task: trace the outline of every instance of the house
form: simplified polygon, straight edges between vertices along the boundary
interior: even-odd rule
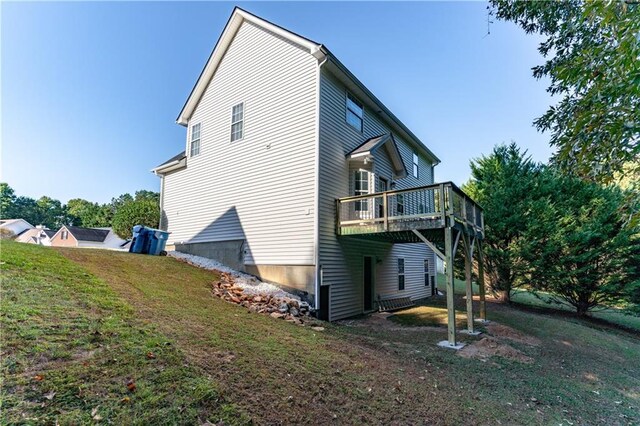
[[[55,236],[56,231],[48,229],[42,225],[39,225],[34,228],[28,230],[24,232],[15,239],[15,241],[25,243],[35,244],[49,246],[51,245],[51,237]]]
[[[115,234],[111,228],[88,228],[72,226],[62,226],[50,239],[50,245],[58,247],[71,247],[94,248],[119,249],[123,249],[127,248],[128,241],[122,239]]]
[[[23,219],[2,219],[0,222],[0,228],[4,232],[8,232],[16,237],[20,235],[24,232],[35,227]]]
[[[382,299],[423,299],[435,293],[435,257],[453,253],[453,244],[463,235],[468,242],[482,236],[482,210],[452,183],[434,184],[434,167],[441,161],[323,45],[309,40],[236,7],[176,121],[186,128],[185,150],[152,170],[161,178],[161,227],[171,232],[167,247],[215,259],[305,295],[324,319],[336,320],[375,310]]]

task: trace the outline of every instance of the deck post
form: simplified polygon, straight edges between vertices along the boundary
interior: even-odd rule
[[[463,240],[465,248],[465,270],[466,292],[467,329],[467,334],[476,334],[474,328],[473,305],[472,272],[472,255],[473,249],[470,243],[470,237],[463,232]]]
[[[389,228],[388,225],[388,195],[386,191],[383,194],[383,208],[384,228],[385,232],[387,232]]]
[[[479,293],[480,303],[479,316],[481,321],[486,321],[486,313],[485,290],[484,260],[483,245],[482,240],[478,240],[478,247],[477,251],[478,255],[478,275]]]
[[[445,235],[445,247],[446,267],[445,271],[446,277],[446,293],[448,317],[447,325],[448,329],[448,343],[450,347],[456,347],[457,343],[456,338],[456,321],[455,314],[454,291],[454,262],[455,254],[453,250],[453,228],[449,226],[444,229]]]

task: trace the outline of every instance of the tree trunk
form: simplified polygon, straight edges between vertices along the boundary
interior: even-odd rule
[[[576,306],[578,316],[583,317],[587,315],[589,310],[589,305],[586,303],[579,302]]]
[[[501,302],[506,303],[510,303],[510,291],[504,290],[502,290],[497,292],[498,298]]]

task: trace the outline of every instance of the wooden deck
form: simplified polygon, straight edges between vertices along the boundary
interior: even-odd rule
[[[338,235],[400,243],[421,242],[421,239],[412,231],[416,230],[434,243],[444,242],[444,229],[448,227],[457,229],[468,235],[481,239],[484,235],[484,221],[482,208],[452,182],[446,182],[427,186],[369,194],[338,199],[336,207],[337,214],[336,231]]]

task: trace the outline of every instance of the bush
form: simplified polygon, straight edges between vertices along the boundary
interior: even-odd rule
[[[124,239],[128,239],[132,237],[132,228],[136,225],[142,225],[154,228],[158,226],[160,218],[160,210],[158,202],[153,199],[144,198],[142,199],[126,201],[117,209],[113,219],[112,226],[113,231],[120,237]]]

